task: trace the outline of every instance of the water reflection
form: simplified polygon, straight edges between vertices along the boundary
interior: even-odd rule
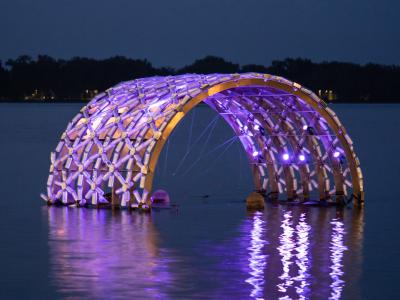
[[[253,226],[250,234],[251,236],[250,246],[247,248],[249,251],[249,264],[250,270],[249,274],[252,275],[245,281],[253,286],[250,296],[254,298],[258,299],[262,297],[264,284],[264,270],[266,266],[267,256],[266,254],[263,254],[263,249],[266,242],[263,238],[265,234],[265,222],[263,219],[263,214],[260,212],[255,212],[253,219]]]
[[[49,225],[49,247],[50,281],[60,296],[65,299],[127,299],[293,299],[324,299],[357,298],[361,273],[363,230],[363,214],[355,210],[338,211],[333,208],[288,207],[268,205],[264,212],[245,213],[242,206],[212,206],[212,213],[196,208],[189,212],[185,210],[179,215],[166,212],[155,212],[151,215],[132,213],[125,211],[114,212],[107,210],[78,209],[51,207],[43,209]],[[222,215],[233,212],[237,214],[228,226]]]
[[[278,276],[281,280],[281,283],[277,285],[279,292],[286,293],[288,292],[289,288],[293,286],[294,281],[292,277],[289,273],[292,262],[293,257],[293,253],[295,249],[295,242],[293,238],[294,232],[291,222],[291,212],[285,212],[281,227],[283,229],[283,233],[281,234],[279,240],[281,245],[277,248],[281,257],[282,265],[282,275]]]
[[[264,213],[256,213],[248,215],[248,221],[252,222],[253,228],[250,234],[250,245],[248,249],[249,271],[250,278],[245,281],[251,285],[249,297],[257,299],[340,299],[346,287],[347,278],[351,278],[352,290],[356,289],[360,274],[363,220],[363,212],[355,211],[347,211],[298,207],[280,207],[268,206]],[[345,259],[348,252],[349,258]]]
[[[45,210],[48,212],[50,260],[52,274],[50,280],[64,299],[91,298],[102,299],[143,298],[162,299],[166,296],[160,288],[163,284],[171,284],[171,278],[168,269],[168,259],[161,255],[157,246],[158,235],[151,220],[151,216],[146,214],[130,214],[124,211],[120,212],[113,212],[105,210],[79,209],[73,209],[53,207]]]
[[[344,244],[343,240],[345,232],[344,229],[344,223],[337,219],[334,219],[331,223],[332,227],[331,242],[330,250],[331,256],[331,264],[330,268],[331,270],[330,275],[332,280],[331,289],[331,294],[329,299],[335,300],[340,298],[345,282],[340,278],[344,275],[343,269],[343,265],[342,261],[344,252],[348,248]]]
[[[296,264],[298,268],[298,275],[294,278],[300,284],[296,287],[296,291],[299,296],[299,299],[307,299],[309,294],[309,280],[310,276],[309,271],[310,263],[309,252],[310,242],[309,237],[311,228],[305,220],[305,212],[300,217],[299,223],[296,227],[297,237],[297,241],[296,252],[297,250],[296,259]]]

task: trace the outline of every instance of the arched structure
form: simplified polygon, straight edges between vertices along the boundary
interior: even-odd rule
[[[146,78],[120,83],[97,96],[83,108],[68,125],[51,157],[50,175],[47,184],[47,195],[42,197],[49,202],[88,204],[109,203],[104,194],[107,187],[112,190],[112,204],[116,206],[149,206],[153,178],[158,158],[169,135],[186,113],[201,102],[205,102],[223,117],[237,135],[246,151],[254,178],[255,189],[274,198],[282,198],[292,200],[306,200],[312,198],[341,202],[345,198],[354,197],[354,204],[362,204],[364,199],[362,173],[350,138],[334,112],[320,99],[310,91],[297,84],[280,77],[255,73],[241,74],[221,74],[201,75],[191,74],[175,76]]]

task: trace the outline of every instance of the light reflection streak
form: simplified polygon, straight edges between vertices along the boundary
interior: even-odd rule
[[[309,289],[310,281],[309,283],[310,276],[309,272],[310,262],[310,252],[309,254],[310,247],[310,243],[309,238],[311,227],[307,224],[306,219],[305,213],[302,213],[299,222],[296,226],[297,239],[297,243],[296,252],[297,250],[296,259],[297,257],[296,264],[298,268],[298,276],[295,277],[295,280],[299,282],[300,285],[296,287],[296,291],[300,299],[307,299],[309,294]]]
[[[266,268],[267,260],[267,255],[263,254],[264,247],[267,242],[263,238],[265,231],[265,222],[263,219],[263,213],[259,212],[255,212],[253,219],[253,226],[251,232],[251,236],[250,247],[246,248],[249,250],[249,257],[250,277],[245,281],[251,285],[252,285],[253,289],[251,290],[250,297],[257,299],[264,299],[263,294],[265,282],[264,275],[264,269]]]
[[[279,238],[280,246],[277,248],[281,257],[282,265],[282,274],[278,277],[283,281],[277,285],[279,292],[283,293],[287,293],[290,287],[292,287],[294,283],[294,279],[290,276],[290,267],[292,264],[293,252],[295,248],[295,243],[293,239],[294,234],[294,230],[292,226],[292,212],[285,212],[281,227],[283,231]],[[280,297],[280,299],[291,299],[286,296],[284,297]]]
[[[343,238],[345,233],[344,226],[343,222],[337,219],[333,219],[331,223],[332,227],[332,231],[331,238],[330,247],[331,267],[330,265],[331,272],[329,273],[332,281],[331,285],[331,294],[329,298],[333,300],[340,299],[345,282],[342,278],[344,274],[343,269],[343,263],[342,263],[344,252],[348,249],[344,244]]]

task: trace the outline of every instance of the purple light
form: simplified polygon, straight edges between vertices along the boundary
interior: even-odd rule
[[[289,159],[289,154],[288,153],[284,153],[282,156],[283,160],[288,161]]]
[[[305,155],[301,154],[299,156],[299,160],[301,161],[305,161],[306,157],[305,159]]]
[[[303,130],[307,130],[308,128],[308,126],[307,125],[303,125],[302,129],[303,127]]]
[[[340,152],[339,151],[335,151],[333,154],[334,157],[337,158],[340,156]]]
[[[256,130],[260,130],[258,129],[260,128],[258,124],[256,124],[255,126],[254,124],[254,129]]]
[[[252,155],[254,156],[252,157],[254,157],[258,156],[259,152],[258,151],[254,151]]]

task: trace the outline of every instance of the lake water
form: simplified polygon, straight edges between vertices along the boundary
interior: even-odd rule
[[[364,210],[349,209],[292,207],[268,205],[263,213],[247,213],[243,200],[252,189],[252,183],[243,152],[235,142],[222,154],[204,155],[232,136],[231,130],[220,121],[206,144],[201,140],[193,144],[216,115],[205,107],[196,108],[174,132],[160,159],[154,187],[168,190],[172,202],[180,205],[173,209],[156,209],[150,214],[131,213],[124,211],[47,207],[38,195],[45,190],[49,164],[49,156],[67,123],[80,108],[81,104],[0,104],[0,180],[2,200],[0,204],[0,299],[277,299],[400,299],[400,247],[400,200],[397,192],[400,176],[400,144],[398,137],[400,130],[400,105],[332,105],[353,138],[365,177],[366,205]],[[189,155],[182,159],[192,146]]]

